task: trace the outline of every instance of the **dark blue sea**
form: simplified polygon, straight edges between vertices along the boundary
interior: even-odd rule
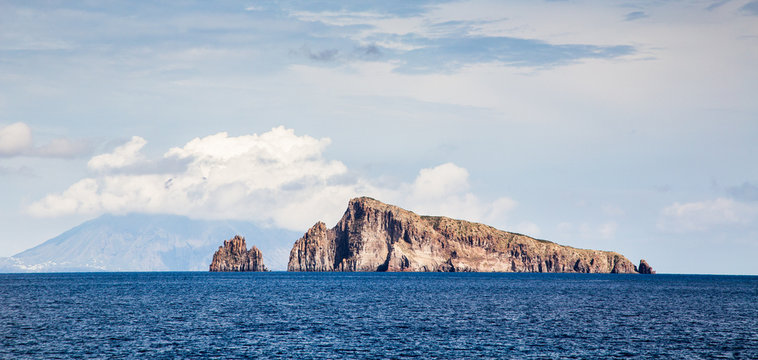
[[[350,358],[467,358],[518,359],[585,358],[758,359],[758,277],[742,276],[548,274],[368,273],[112,273],[0,274],[0,359],[114,358],[268,358],[327,359]]]

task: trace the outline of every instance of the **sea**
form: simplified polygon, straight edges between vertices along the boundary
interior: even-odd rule
[[[159,359],[242,359],[265,358],[308,359],[629,359],[758,359],[758,276],[575,274],[449,273],[249,273],[145,272],[123,273],[0,274],[0,359],[95,359],[134,358]]]

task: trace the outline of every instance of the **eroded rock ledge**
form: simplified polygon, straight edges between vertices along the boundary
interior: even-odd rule
[[[214,255],[210,267],[210,272],[232,272],[255,271],[268,271],[263,263],[262,254],[260,250],[254,246],[249,250],[247,249],[244,237],[237,235],[229,240],[225,240],[223,246],[220,246]]]
[[[365,197],[351,199],[347,210],[337,225],[329,230],[323,222],[316,223],[301,239],[296,241],[291,251],[287,271],[394,271],[551,272],[586,273],[638,273],[637,267],[621,254],[614,252],[573,248],[519,234],[499,230],[486,225],[436,216],[420,216],[412,212]],[[641,271],[652,270],[646,262],[641,261]]]

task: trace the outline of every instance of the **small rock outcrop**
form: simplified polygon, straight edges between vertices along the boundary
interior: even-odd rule
[[[639,274],[656,274],[656,273],[650,265],[643,259],[640,262],[638,269]]]
[[[237,235],[229,240],[225,240],[223,246],[220,246],[214,255],[210,267],[210,272],[237,272],[260,271],[268,271],[263,263],[262,253],[258,248],[254,246],[249,250],[247,249],[244,237]]]
[[[296,241],[291,251],[288,266],[288,271],[366,271],[523,272],[625,273],[637,273],[637,267],[621,254],[614,252],[573,248],[519,234],[499,230],[486,225],[436,216],[421,216],[409,211],[365,197],[351,199],[347,210],[335,227],[328,229],[323,222],[319,222],[309,229],[302,238]]]

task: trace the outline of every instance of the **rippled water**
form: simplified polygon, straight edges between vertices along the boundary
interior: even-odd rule
[[[103,358],[126,357],[163,358],[236,358],[259,357],[310,358],[629,358],[758,358],[758,277],[728,276],[555,274],[313,273],[82,273],[74,274],[1,274],[0,284],[0,358]]]

